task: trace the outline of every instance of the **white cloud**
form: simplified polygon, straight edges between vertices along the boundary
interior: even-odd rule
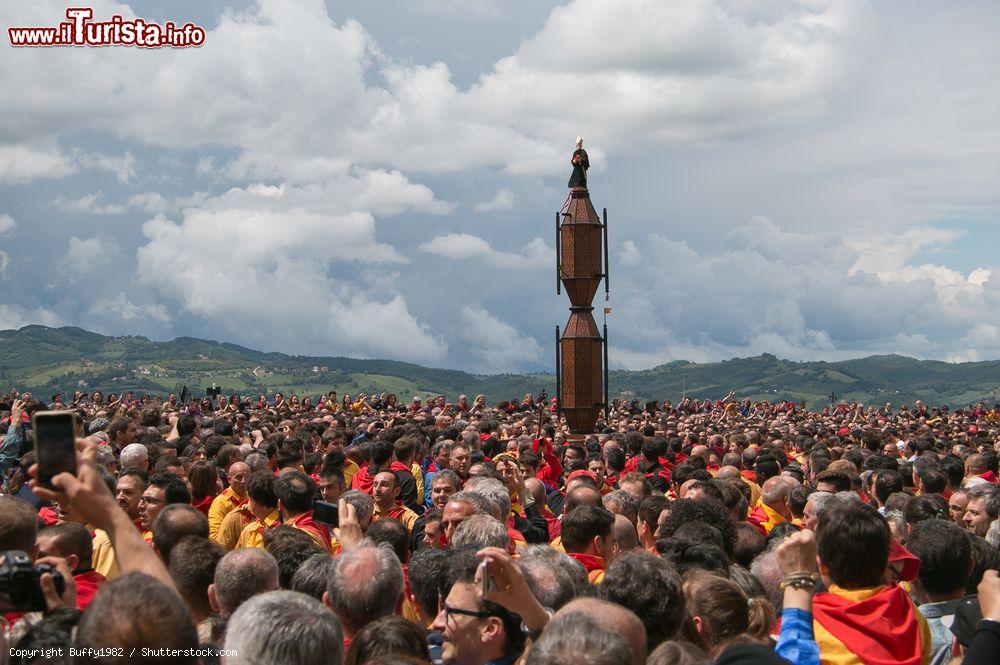
[[[119,182],[128,183],[135,175],[136,157],[127,151],[124,155],[110,155],[102,153],[80,153],[76,158],[81,167],[89,169],[95,169],[107,171],[115,175]]]
[[[38,178],[59,178],[74,172],[76,169],[71,160],[55,146],[21,144],[23,145],[0,145],[0,184],[18,184],[25,183]]]
[[[17,223],[11,215],[7,214],[0,214],[0,236],[7,235],[17,228]]]
[[[614,292],[626,294],[615,302],[615,312],[611,320],[612,364],[637,369],[677,359],[705,361],[770,352],[787,359],[834,360],[880,353],[904,353],[918,357],[977,358],[1000,356],[1000,312],[1000,288],[989,271],[977,269],[964,273],[929,263],[914,265],[910,261],[920,252],[933,251],[961,236],[950,229],[916,228],[891,242],[877,237],[845,239],[830,233],[802,234],[786,232],[766,218],[756,217],[726,235],[727,249],[703,252],[655,233],[643,240],[642,261],[634,265],[622,260]],[[667,284],[669,288],[647,288]]]
[[[621,248],[617,254],[617,258],[621,265],[629,267],[639,265],[642,259],[641,253],[636,244],[631,240],[627,240],[621,244]]]
[[[154,321],[161,324],[167,324],[171,322],[171,317],[165,306],[158,304],[138,305],[129,300],[124,293],[120,292],[114,296],[98,300],[89,309],[91,314],[106,319],[112,315],[126,322],[143,321]]]
[[[164,212],[170,207],[169,202],[158,192],[147,191],[133,195],[127,200],[126,205],[130,208],[139,210],[148,213]]]
[[[115,242],[110,240],[94,237],[83,239],[74,236],[69,239],[68,249],[60,264],[60,270],[71,279],[77,279],[107,265],[120,249]]]
[[[103,193],[99,191],[81,197],[78,199],[68,199],[61,196],[51,202],[51,205],[64,212],[98,215],[116,215],[126,213],[126,206],[121,204],[113,204],[101,205],[100,201],[103,199]]]
[[[474,207],[475,212],[485,212],[509,210],[513,207],[515,197],[512,191],[508,188],[501,188],[497,193],[492,200],[478,203]]]
[[[752,20],[708,0],[668,3],[657,0],[577,0],[554,10],[542,29],[466,91],[455,87],[447,64],[398,62],[384,56],[373,37],[357,22],[332,23],[321,0],[294,3],[262,0],[247,10],[225,13],[197,51],[163,51],[154,58],[136,58],[131,49],[100,49],[59,67],[40,67],[38,50],[10,51],[0,71],[13,89],[30,88],[37,94],[10,99],[7,122],[13,135],[48,137],[60,132],[71,116],[75,128],[104,131],[158,145],[184,148],[213,143],[243,150],[229,172],[258,178],[280,176],[298,181],[344,174],[352,164],[384,164],[407,170],[448,172],[489,165],[517,174],[544,174],[564,167],[575,134],[599,137],[590,153],[596,169],[604,164],[606,151],[658,141],[711,140],[823,110],[823,96],[834,79],[831,51],[855,14],[849,1],[822,8],[810,2],[794,3],[778,20]],[[81,166],[112,169],[123,182],[134,176],[134,157],[81,154]],[[184,90],[184,103],[206,113],[176,113],[177,91]],[[66,95],[88,111],[85,120],[66,109]],[[37,3],[57,17],[65,7],[52,1]],[[113,5],[98,1],[94,15],[111,14]],[[571,114],[552,100],[574,100]],[[479,1],[462,7],[491,8],[497,3]],[[440,9],[456,3],[439,1],[430,4]],[[21,11],[7,22],[27,20]],[[595,47],[618,42],[614,49]]]
[[[9,254],[1,250],[0,251],[0,279],[7,279],[7,269],[10,263],[10,258]]]
[[[399,171],[359,169],[354,173],[330,177],[302,184],[284,182],[274,185],[257,182],[244,187],[235,187],[203,204],[216,208],[245,207],[263,210],[286,210],[297,207],[325,213],[333,209],[344,212],[363,211],[381,217],[395,216],[407,212],[422,212],[432,214],[446,214],[454,209],[454,204],[436,199],[432,191],[426,186],[411,182]]]
[[[61,320],[56,314],[47,308],[41,307],[31,309],[18,305],[0,304],[0,330],[17,329],[27,325],[34,325],[56,326],[61,325]]]
[[[226,207],[224,201],[252,195],[230,192],[200,208],[186,208],[179,223],[158,215],[142,227],[147,243],[138,250],[139,279],[167,299],[176,300],[185,311],[210,323],[218,335],[269,349],[279,348],[285,351],[388,357],[424,362],[440,362],[445,356],[447,345],[413,315],[402,295],[375,293],[346,277],[332,277],[331,272],[341,268],[351,274],[356,266],[406,263],[406,259],[392,247],[375,240],[373,217],[369,213],[353,212],[338,216],[310,212],[300,208],[280,210]]]
[[[524,334],[511,324],[502,321],[481,307],[463,306],[460,311],[458,325],[458,338],[469,345],[468,357],[470,370],[482,373],[495,373],[510,372],[534,366],[543,361],[542,349],[534,338]]]
[[[504,252],[496,250],[485,240],[477,236],[461,233],[454,233],[438,236],[418,246],[422,251],[451,259],[474,259],[483,260],[494,266],[502,268],[522,268],[535,269],[553,266],[554,252],[541,238],[536,237],[523,248],[520,253]]]

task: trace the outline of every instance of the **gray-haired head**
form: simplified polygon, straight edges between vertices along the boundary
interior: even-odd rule
[[[581,612],[569,612],[564,615],[553,618],[546,627],[540,638],[532,647],[526,660],[526,665],[571,665],[577,663],[586,663],[590,665],[618,665],[629,662],[630,648],[622,636],[603,627],[598,622]]]
[[[637,524],[638,514],[638,502],[632,494],[624,490],[619,489],[611,492],[602,497],[602,503],[605,509],[615,514],[619,514],[625,516],[633,525]]]
[[[846,502],[861,502],[861,498],[856,492],[849,490],[845,490],[836,493],[835,496],[839,501]]]
[[[110,469],[117,463],[112,449],[110,446],[100,445],[95,448],[95,461],[98,466]]]
[[[120,454],[120,462],[122,468],[137,467],[148,461],[149,456],[148,451],[145,445],[137,443],[127,445],[123,448]]]
[[[350,490],[340,495],[343,500],[354,507],[356,511],[358,521],[363,529],[367,528],[371,521],[374,509],[374,501],[371,495],[365,493],[357,490]]]
[[[506,550],[508,543],[508,535],[506,526],[490,515],[480,514],[470,516],[455,528],[451,543],[453,547],[473,547],[480,549],[487,547],[496,547]]]
[[[245,602],[255,595],[278,589],[279,570],[277,562],[271,554],[260,548],[247,547],[230,551],[217,564],[212,588],[210,594],[214,594],[220,616],[224,619],[232,614]]]
[[[528,545],[522,552],[518,563],[525,576],[528,585],[533,594],[543,606],[557,610],[589,589],[588,579],[585,570],[578,562],[567,555],[547,545]]]
[[[806,504],[812,506],[812,512],[817,519],[830,506],[840,501],[835,494],[823,491],[816,491],[809,494]]]
[[[492,502],[480,493],[463,490],[452,495],[449,499],[449,503],[455,502],[460,503],[464,503],[471,506],[475,509],[476,514],[485,514],[493,516],[497,513],[497,507]]]
[[[320,602],[304,594],[292,591],[277,590],[257,595],[242,604],[230,618],[227,627],[224,648],[233,655],[226,655],[227,665],[283,665],[290,662],[299,665],[341,665],[343,661],[343,630],[337,616]]]
[[[266,469],[268,465],[268,458],[263,454],[259,452],[253,452],[245,456],[244,461],[250,469],[250,473],[252,473]]]
[[[291,581],[291,590],[302,592],[317,599],[322,600],[327,587],[334,559],[327,552],[314,554],[301,564],[294,574]]]
[[[463,432],[460,438],[463,444],[473,451],[477,451],[480,449],[481,441],[477,432],[469,430]]]
[[[472,492],[484,496],[495,507],[491,514],[499,520],[505,520],[510,514],[511,504],[509,492],[503,482],[495,478],[485,477],[474,477],[469,480],[463,489],[467,492]]]
[[[363,546],[345,551],[335,558],[330,573],[325,601],[339,617],[347,634],[352,636],[367,624],[379,618],[393,614],[404,591],[404,579],[400,562],[389,545]]]

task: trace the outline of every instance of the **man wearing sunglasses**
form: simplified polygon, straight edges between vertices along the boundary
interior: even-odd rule
[[[455,553],[450,566],[454,582],[433,625],[433,629],[442,633],[442,660],[447,665],[509,665],[517,660],[524,649],[526,638],[521,628],[521,617],[494,603],[483,600],[480,584],[476,582],[476,571],[479,561],[473,551]]]

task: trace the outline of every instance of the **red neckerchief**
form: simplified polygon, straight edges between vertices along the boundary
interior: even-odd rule
[[[330,533],[327,527],[318,523],[313,520],[313,513],[311,510],[302,514],[291,520],[288,524],[296,528],[316,535],[325,546],[328,551],[330,550]]]
[[[398,500],[396,502],[396,507],[388,512],[378,516],[375,516],[376,519],[381,518],[390,518],[399,520],[399,519],[405,512],[406,508],[402,501]]]
[[[605,570],[605,563],[603,558],[598,556],[578,553],[567,553],[570,557],[579,561],[583,564],[588,573],[598,570]]]
[[[390,465],[390,471],[404,471],[410,474],[411,470],[410,467],[398,461],[393,461]]]
[[[215,498],[213,495],[207,495],[196,501],[193,499],[191,505],[207,516],[210,508]]]

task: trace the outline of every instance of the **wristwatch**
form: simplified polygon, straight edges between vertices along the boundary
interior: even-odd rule
[[[1000,619],[989,617],[983,617],[976,623],[976,630],[985,630],[1000,635]]]
[[[525,624],[522,619],[520,627],[522,631],[529,640],[536,641],[539,637],[544,629],[544,625],[541,629],[531,631]],[[548,616],[550,621],[554,615],[554,611],[552,609],[545,607],[544,610]]]

